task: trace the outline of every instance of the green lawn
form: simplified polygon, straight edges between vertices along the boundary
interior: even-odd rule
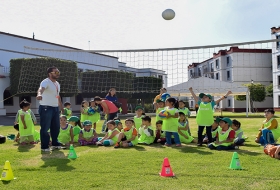
[[[235,189],[280,189],[278,167],[279,169],[279,160],[273,159],[263,153],[263,148],[254,143],[254,138],[264,118],[246,118],[234,118],[241,121],[245,135],[249,137],[245,146],[237,150],[243,170],[233,170],[229,169],[230,162],[234,151],[212,151],[205,147],[197,147],[195,144],[185,145],[179,148],[171,147],[163,147],[159,145],[146,146],[142,145],[127,149],[115,149],[112,147],[98,147],[94,146],[86,147],[76,146],[75,149],[79,158],[75,160],[68,160],[67,157],[68,150],[58,151],[54,151],[50,154],[46,153],[41,153],[39,144],[32,147],[21,147],[10,141],[0,145],[0,167],[3,168],[5,161],[10,160],[14,174],[17,179],[7,183],[0,182],[0,190],[8,189],[9,190],[18,189],[22,190],[27,189],[115,189],[163,189]],[[173,171],[177,176],[174,178],[161,178],[159,174],[164,157],[168,157]],[[0,127],[0,134],[6,135],[10,133],[15,133],[12,127]],[[197,128],[195,118],[190,118],[191,130],[195,137]],[[98,126],[99,133],[101,123]]]

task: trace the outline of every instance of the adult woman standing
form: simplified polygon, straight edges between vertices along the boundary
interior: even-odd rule
[[[105,98],[110,101],[113,102],[118,102],[118,100],[116,96],[116,89],[114,88],[110,88],[108,93]]]

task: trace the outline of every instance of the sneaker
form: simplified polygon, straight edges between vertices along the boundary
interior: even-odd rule
[[[183,145],[180,144],[176,144],[176,147],[181,147]]]
[[[41,149],[42,152],[51,152],[53,150],[50,148],[46,148],[48,149]]]
[[[165,143],[164,145],[168,147],[170,147],[172,145]]]
[[[113,147],[116,148],[120,148],[120,144],[119,143],[115,143],[117,144]]]
[[[53,149],[59,149],[57,150],[66,149],[66,147],[62,146],[52,146]]]
[[[239,149],[239,146],[234,146],[234,149],[237,150]]]

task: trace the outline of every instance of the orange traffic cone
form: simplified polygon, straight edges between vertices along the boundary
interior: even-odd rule
[[[1,178],[0,180],[5,181],[10,181],[14,179],[17,179],[15,178],[14,177],[11,166],[9,161],[6,161],[5,163],[1,177]]]
[[[164,161],[163,161],[161,173],[158,174],[162,177],[174,177],[175,175],[172,171],[172,169],[169,162],[168,158],[164,158]]]

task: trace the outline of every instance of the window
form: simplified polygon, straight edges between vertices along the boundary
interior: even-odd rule
[[[163,76],[162,75],[158,75],[158,76],[159,79],[163,79]]]
[[[276,76],[278,77],[278,87],[280,87],[280,75]]]
[[[214,64],[212,63],[210,64],[211,72],[214,72]]]
[[[25,99],[27,102],[31,103],[31,97],[29,96],[23,96],[19,97],[19,103]]]
[[[232,100],[228,99],[228,107],[231,107],[231,101]]]
[[[193,70],[190,70],[190,76],[192,79],[193,75]]]
[[[194,101],[191,101],[191,106],[189,107],[193,108],[194,106]]]
[[[201,68],[198,68],[198,76],[201,76]]]
[[[81,105],[82,101],[83,101],[83,97],[82,94],[78,94],[75,98],[75,104],[77,105]]]
[[[227,62],[226,60],[227,66],[227,67],[230,66],[230,57],[228,57],[230,56],[226,57]]]
[[[276,43],[276,47],[277,49],[280,48],[280,41],[277,41]],[[278,35],[277,34],[276,39],[280,40],[280,35]]]
[[[13,97],[11,97],[12,95],[9,90],[5,90],[4,93],[4,106],[13,106]]]
[[[280,94],[278,97],[278,107],[280,107]]]
[[[219,69],[219,62],[218,58],[215,62],[216,68],[217,69]]]
[[[219,80],[219,73],[216,73],[216,80]]]
[[[277,68],[280,69],[280,55],[278,56],[277,57]]]
[[[230,80],[231,76],[230,75],[230,71],[227,71],[227,80]]]
[[[214,73],[211,73],[211,78],[214,79]]]

